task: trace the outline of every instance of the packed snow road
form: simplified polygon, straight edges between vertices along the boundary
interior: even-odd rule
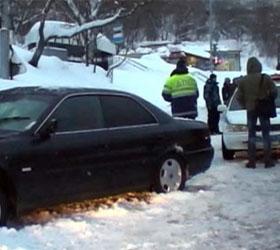
[[[151,194],[144,193],[139,195],[131,194],[120,197],[102,200],[98,203],[81,205],[70,209],[70,214],[67,206],[62,209],[39,211],[23,218],[18,223],[7,228],[0,229],[0,250],[21,249],[44,250],[69,249],[128,250],[199,249],[280,249],[280,194],[280,165],[270,169],[264,169],[261,163],[255,170],[244,168],[244,159],[240,158],[230,162],[225,162],[221,155],[220,136],[213,136],[212,141],[215,148],[215,157],[211,167],[208,171],[193,178],[187,184],[187,188],[182,192],[177,192],[165,195]]]

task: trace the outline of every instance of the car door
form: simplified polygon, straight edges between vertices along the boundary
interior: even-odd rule
[[[28,166],[33,170],[25,174],[24,187],[21,191],[21,197],[26,206],[31,206],[34,202],[46,205],[53,203],[87,198],[96,193],[101,192],[105,192],[110,182],[108,179],[109,175],[106,171],[106,167],[101,169],[105,171],[93,172],[95,166],[106,166],[108,163],[107,153],[108,149],[107,145],[110,138],[107,132],[103,127],[103,119],[98,98],[93,95],[80,95],[69,97],[62,101],[51,115],[50,115],[45,124],[52,120],[57,120],[57,129],[49,138],[36,140],[33,143],[33,148],[29,157],[30,160]],[[44,129],[44,124],[39,131]]]
[[[109,129],[110,132],[109,155],[112,165],[113,182],[112,184],[115,190],[130,190],[133,188],[138,189],[136,188],[146,187],[150,184],[153,171],[151,164],[152,160],[158,156],[158,152],[161,147],[159,140],[161,140],[159,124],[155,116],[139,103],[129,96],[113,95],[105,95],[100,96],[102,109],[103,110],[105,127]]]

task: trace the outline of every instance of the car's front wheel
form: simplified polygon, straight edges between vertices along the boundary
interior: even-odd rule
[[[178,156],[174,155],[168,155],[160,160],[160,163],[156,172],[155,183],[155,188],[156,192],[163,193],[167,193],[178,190],[183,190],[185,186],[185,183],[189,175],[188,169],[186,165]]]
[[[225,146],[223,135],[222,137],[222,150],[223,158],[226,160],[230,160],[234,159],[234,157],[235,151],[231,150],[229,150],[226,148],[226,144]]]
[[[5,226],[7,222],[7,201],[6,196],[0,189],[0,226]]]

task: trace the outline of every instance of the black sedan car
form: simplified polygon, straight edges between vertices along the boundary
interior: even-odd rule
[[[210,142],[209,132],[205,123],[191,120],[175,119],[141,98],[134,95],[119,91],[98,89],[70,88],[49,89],[37,87],[22,87],[0,91],[0,222],[2,226],[6,223],[8,216],[14,216],[34,208],[47,207],[60,203],[77,201],[130,191],[151,190],[158,192],[167,192],[183,189],[188,178],[209,168],[213,157],[213,149]]]

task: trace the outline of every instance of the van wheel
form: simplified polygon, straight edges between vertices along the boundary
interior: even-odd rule
[[[162,158],[157,169],[155,179],[155,191],[159,193],[168,193],[173,191],[182,190],[185,188],[185,183],[187,179],[189,176],[189,172],[187,167],[184,163],[178,156],[174,155],[167,155],[166,157]]]
[[[7,222],[7,201],[6,196],[1,190],[0,193],[0,226],[5,226]]]
[[[225,145],[224,140],[222,135],[222,150],[223,158],[226,160],[233,160],[234,158],[235,151],[231,150],[228,150]]]

